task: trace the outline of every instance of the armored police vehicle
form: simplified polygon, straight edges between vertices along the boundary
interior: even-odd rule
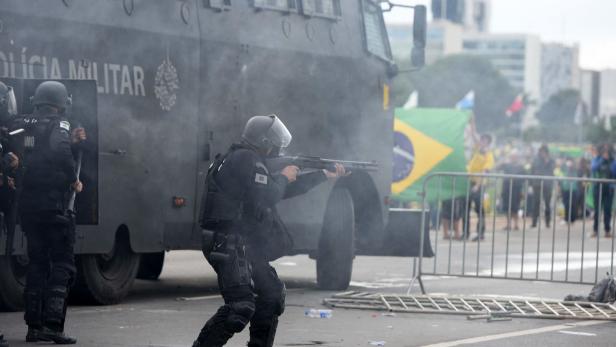
[[[102,305],[118,302],[128,293],[135,278],[156,279],[161,271],[166,250],[200,249],[201,232],[197,220],[204,177],[211,159],[239,139],[244,122],[253,115],[277,113],[294,135],[288,153],[346,160],[375,161],[380,165],[377,173],[359,171],[280,205],[280,212],[293,236],[296,254],[309,254],[317,260],[317,281],[322,288],[341,289],[349,285],[354,255],[390,255],[390,245],[404,244],[391,235],[405,235],[386,228],[391,178],[393,110],[389,108],[389,81],[396,74],[379,1],[363,0],[0,0],[0,80],[14,87],[22,114],[32,112],[28,99],[39,82],[50,79],[64,82],[72,95],[71,124],[85,126],[92,149],[84,154],[82,176],[86,190],[77,198],[77,253],[78,277],[73,295]],[[25,256],[26,239],[18,229],[13,237],[3,230],[0,237],[0,305],[6,310],[20,307],[27,260]],[[425,34],[425,6],[415,10],[416,22],[416,60],[420,62]]]

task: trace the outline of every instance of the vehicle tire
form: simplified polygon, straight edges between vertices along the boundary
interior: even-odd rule
[[[103,305],[116,304],[126,297],[129,292],[136,277],[139,267],[139,255],[133,252],[130,246],[127,232],[120,232],[116,238],[114,246],[110,253],[106,254],[81,255],[76,258],[77,272],[77,280],[73,290],[72,300],[80,303],[99,304]]]
[[[20,311],[23,307],[23,293],[25,284],[27,269],[27,256],[11,256],[13,257],[0,256],[0,311]]]
[[[164,261],[165,256],[165,252],[151,253],[145,253],[140,255],[140,260],[139,269],[137,275],[137,279],[150,280],[157,280],[162,272]]]
[[[323,227],[319,241],[319,246],[317,258],[317,284],[320,289],[329,290],[343,290],[348,288],[351,278],[354,255],[354,242],[355,226],[354,205],[350,194],[347,189],[339,188],[335,188],[332,192],[329,198],[324,218]]]

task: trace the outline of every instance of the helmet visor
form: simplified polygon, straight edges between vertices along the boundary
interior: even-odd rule
[[[279,118],[274,116],[274,121],[268,131],[266,135],[267,138],[271,143],[274,147],[284,148],[288,147],[292,139],[292,136],[286,127]]]
[[[17,104],[15,95],[13,89],[9,87],[9,89],[7,93],[6,98],[8,114],[11,116],[16,116],[17,114]]]

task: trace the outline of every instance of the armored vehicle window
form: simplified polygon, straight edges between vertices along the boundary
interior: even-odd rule
[[[342,14],[341,11],[340,0],[302,0],[302,10],[305,15],[309,16],[313,16],[329,18],[336,19],[340,18]]]
[[[253,4],[255,8],[262,9],[266,9],[283,11],[288,12],[298,12],[297,0],[253,0]]]
[[[231,0],[203,0],[204,7],[211,8],[220,11],[225,10],[229,10],[231,6]]]
[[[373,54],[378,57],[388,61],[392,61],[392,56],[381,10],[379,6],[368,0],[362,0],[362,8],[364,25],[364,29],[366,48],[368,52]]]

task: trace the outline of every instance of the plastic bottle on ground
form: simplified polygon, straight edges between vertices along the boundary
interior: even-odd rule
[[[310,318],[331,318],[332,316],[332,310],[326,309],[307,309],[305,312],[305,316],[309,317]]]

